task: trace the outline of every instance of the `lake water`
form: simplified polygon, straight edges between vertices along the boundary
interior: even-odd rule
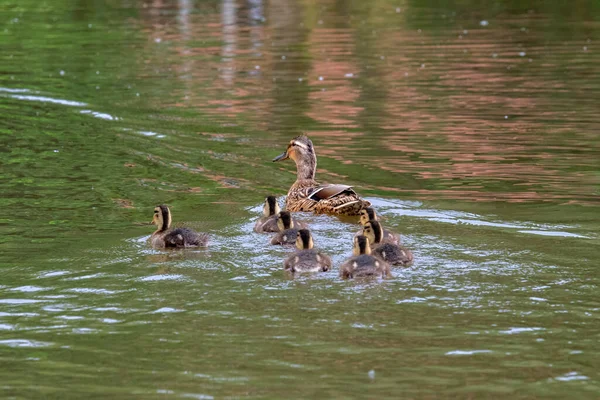
[[[0,222],[0,391],[3,398],[558,398],[599,398],[600,170],[600,5],[594,2],[392,1],[126,0],[72,1],[5,0],[0,8],[0,177],[2,213]],[[285,195],[295,176],[293,163],[271,163],[293,136],[304,133],[313,139],[318,155],[318,180],[350,184],[376,206],[386,227],[399,232],[416,257],[413,268],[393,268],[393,279],[366,282],[339,280],[338,270],[293,279],[284,273],[282,261],[290,251],[268,245],[269,237],[251,232],[266,194]],[[211,246],[205,250],[157,251],[147,246],[153,207],[169,203],[175,220],[211,233]],[[316,245],[338,265],[350,255],[356,221],[326,216],[301,215],[312,227]]]

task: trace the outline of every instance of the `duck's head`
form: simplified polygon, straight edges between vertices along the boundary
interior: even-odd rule
[[[357,256],[360,255],[364,254],[368,255],[371,254],[371,250],[369,240],[366,236],[362,235],[358,235],[360,236],[356,236],[354,240],[353,255]]]
[[[363,235],[367,237],[370,243],[376,244],[381,242],[383,238],[383,229],[378,221],[370,220],[364,225],[363,230]]]
[[[295,161],[297,166],[298,176],[299,179],[314,179],[314,173],[315,175],[317,161],[312,141],[306,135],[302,135],[296,137],[290,141],[285,152],[273,159],[273,162],[285,160],[289,158]]]
[[[296,243],[296,247],[301,250],[306,250],[311,249],[315,246],[314,245],[311,233],[308,229],[302,229],[298,231],[297,236]]]
[[[278,215],[277,221],[277,225],[280,231],[293,228],[295,226],[294,225],[290,212],[286,211],[280,211]]]
[[[280,207],[275,196],[270,196],[266,197],[265,202],[263,208],[263,213],[266,217],[277,214],[280,212]]]
[[[366,207],[360,210],[360,222],[364,227],[368,221],[372,220],[377,221],[378,219],[375,211],[373,207]]]
[[[165,231],[170,228],[171,222],[171,214],[169,208],[165,205],[159,205],[155,207],[152,223],[158,226],[158,231]]]

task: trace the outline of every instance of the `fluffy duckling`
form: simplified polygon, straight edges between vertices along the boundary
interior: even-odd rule
[[[292,218],[290,212],[286,211],[282,211],[278,214],[277,221],[277,225],[280,231],[271,239],[271,244],[276,245],[293,245],[296,241],[298,230],[295,226]]]
[[[353,256],[344,262],[340,267],[340,276],[343,278],[366,277],[391,277],[390,266],[385,262],[371,255],[371,250],[368,238],[363,235],[359,235],[354,238]]]
[[[277,219],[280,211],[280,207],[275,196],[267,196],[263,208],[263,215],[256,223],[254,227],[254,231],[259,233],[270,232],[278,232]]]
[[[313,272],[328,271],[331,267],[331,261],[330,257],[314,249],[313,246],[314,246],[312,236],[308,229],[302,229],[298,231],[295,244],[298,250],[284,261],[285,270],[292,272],[290,273],[303,272]]]
[[[405,247],[389,243],[382,242],[383,236],[383,229],[378,221],[371,220],[366,223],[363,229],[364,234],[374,246],[372,250],[372,254],[392,265],[405,266],[409,266],[413,261],[413,253]]]
[[[206,246],[208,242],[208,235],[205,233],[199,233],[187,228],[178,228],[170,230],[170,227],[172,219],[170,209],[165,205],[159,205],[155,207],[152,223],[159,227],[151,236],[149,240],[153,248],[176,248]]]
[[[378,221],[378,217],[373,207],[365,207],[359,212],[360,218],[360,223],[364,226],[367,222],[371,220]],[[383,229],[383,235],[382,242],[391,243],[391,244],[400,245],[400,235],[386,229]],[[361,229],[355,234],[355,238],[356,237],[363,234],[363,229]]]
[[[279,232],[279,228],[277,224],[278,215],[281,210],[279,205],[275,196],[268,196],[265,200],[263,208],[263,215],[256,223],[254,227],[254,231],[258,233],[273,232]],[[295,227],[299,229],[303,229],[307,228],[307,224],[292,218]]]

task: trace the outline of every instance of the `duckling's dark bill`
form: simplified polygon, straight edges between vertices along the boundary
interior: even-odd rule
[[[283,160],[286,160],[288,157],[289,159],[287,151],[274,158],[272,161],[275,162]]]

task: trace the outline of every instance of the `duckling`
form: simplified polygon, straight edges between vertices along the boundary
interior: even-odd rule
[[[275,196],[267,196],[263,208],[263,215],[256,223],[254,227],[254,231],[259,233],[268,232],[278,232],[279,230],[277,223],[277,215],[281,211],[279,205]]]
[[[371,255],[371,250],[368,238],[363,235],[359,235],[354,238],[353,256],[346,261],[340,267],[340,276],[343,278],[366,277],[391,277],[390,266],[385,262]]]
[[[301,272],[313,272],[328,271],[332,266],[330,257],[314,249],[313,246],[314,246],[312,236],[308,229],[302,229],[298,231],[295,244],[298,250],[284,261],[284,268],[292,273]]]
[[[409,266],[413,261],[413,253],[405,247],[389,243],[382,242],[383,234],[383,229],[378,221],[369,220],[364,226],[363,230],[364,234],[374,246],[372,250],[373,255],[387,262],[392,265],[405,266]]]
[[[152,223],[159,227],[151,236],[149,240],[153,248],[176,248],[206,246],[208,242],[208,235],[205,233],[199,233],[187,228],[177,228],[169,231],[172,219],[170,209],[165,205],[159,205],[155,207]]]
[[[256,223],[254,227],[254,231],[258,233],[273,232],[279,232],[279,228],[277,222],[278,215],[281,210],[279,205],[275,196],[268,196],[265,200],[263,208],[263,215]],[[297,220],[293,218],[294,226],[302,229],[307,228],[306,223]]]
[[[275,158],[273,162],[285,160],[290,158],[295,161],[297,169],[297,177],[295,182],[289,189],[286,200],[286,209],[293,211],[311,211],[319,214],[322,213],[344,215],[357,215],[362,208],[369,206],[370,202],[360,198],[351,186],[338,184],[319,185],[314,179],[316,170],[317,160],[312,141],[305,135],[295,137],[290,141],[285,152]]]
[[[296,241],[298,230],[299,229],[295,228],[294,222],[289,211],[282,211],[278,214],[277,223],[279,231],[271,240],[271,244],[276,245],[293,245]]]
[[[369,220],[373,220],[378,221],[378,217],[373,207],[365,207],[359,212],[360,218],[360,223],[364,226]],[[400,245],[400,235],[386,229],[383,229],[383,236],[382,241],[388,243]],[[355,234],[355,238],[356,237],[363,234],[363,229],[361,229]]]

